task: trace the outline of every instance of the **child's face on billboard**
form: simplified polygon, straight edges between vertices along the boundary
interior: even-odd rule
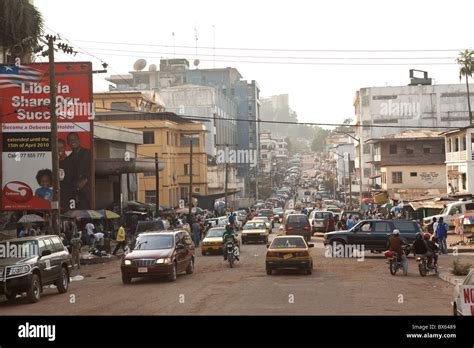
[[[42,176],[40,180],[40,186],[44,188],[49,188],[51,186],[51,182],[49,177],[47,176]]]

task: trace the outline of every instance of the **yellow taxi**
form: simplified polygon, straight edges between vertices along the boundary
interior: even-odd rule
[[[266,244],[268,243],[269,232],[264,222],[259,220],[251,220],[244,225],[241,235],[242,244],[245,244],[249,242],[262,242]]]
[[[292,269],[305,270],[306,274],[312,274],[313,264],[313,260],[311,255],[310,248],[314,247],[314,244],[307,244],[303,236],[276,236],[268,247],[266,258],[266,271],[268,275],[272,275],[274,270],[283,269]]]
[[[213,253],[223,253],[223,235],[225,231],[225,227],[215,227],[208,230],[204,238],[201,243],[201,251],[202,255],[207,255]],[[240,247],[240,242],[238,234],[236,240],[236,245]]]

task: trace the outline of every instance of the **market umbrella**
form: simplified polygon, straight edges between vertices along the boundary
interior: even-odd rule
[[[108,210],[103,210],[99,212],[103,215],[101,216],[104,217],[107,219],[116,219],[120,218],[120,215],[112,211]]]
[[[85,219],[101,219],[105,217],[104,215],[99,213],[99,212],[92,210],[70,210],[64,214],[65,217],[70,218],[74,218],[78,220]]]
[[[44,220],[41,216],[34,214],[26,214],[28,215],[24,215],[16,222],[19,223],[31,223],[44,222]]]

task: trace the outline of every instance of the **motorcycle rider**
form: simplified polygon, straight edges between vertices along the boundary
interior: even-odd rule
[[[223,253],[224,259],[226,262],[227,258],[226,243],[229,238],[233,239],[235,246],[235,243],[237,236],[232,225],[229,222],[226,226],[225,231],[222,237],[223,239]],[[236,255],[236,259],[239,260],[239,259]]]
[[[397,254],[397,258],[401,261],[404,275],[407,276],[408,274],[408,261],[407,257],[404,252],[402,246],[406,244],[406,242],[400,238],[400,232],[398,229],[394,229],[392,235],[389,239],[389,250],[396,253]]]
[[[439,248],[431,239],[431,235],[430,233],[426,233],[422,236],[425,241],[427,246],[428,252],[427,254],[428,258],[428,265],[430,268],[433,261],[434,260],[435,265],[437,264]]]
[[[425,256],[429,256],[425,254],[429,253],[428,252],[428,248],[421,232],[418,232],[415,237],[415,241],[413,245],[413,251],[415,255]]]

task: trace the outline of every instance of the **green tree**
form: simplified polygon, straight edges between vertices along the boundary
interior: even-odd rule
[[[461,82],[463,75],[466,81],[467,95],[468,106],[469,116],[469,124],[472,124],[472,116],[470,100],[469,82],[469,77],[471,77],[474,70],[474,58],[473,60],[474,51],[470,50],[466,50],[459,53],[459,56],[456,60],[459,65],[459,78]]]
[[[43,33],[43,19],[41,14],[34,5],[27,0],[2,0],[0,3],[0,40],[1,58],[3,62],[12,63],[15,57],[19,57],[22,62],[31,62],[31,53],[38,47],[38,43]],[[11,56],[7,56],[7,53],[11,53]]]
[[[332,131],[319,127],[315,127],[315,131],[313,139],[311,145],[311,150],[315,152],[321,152],[325,151],[326,145],[326,139],[330,133]]]

